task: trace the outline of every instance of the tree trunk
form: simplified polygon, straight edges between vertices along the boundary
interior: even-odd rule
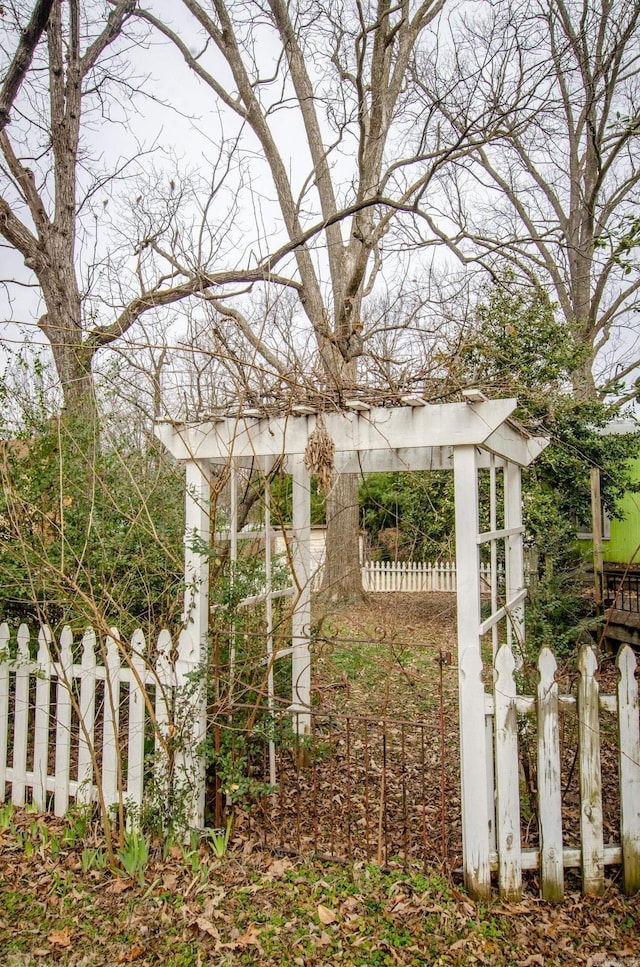
[[[65,256],[60,246],[53,247],[51,261],[54,269],[41,272],[40,279],[47,312],[39,321],[40,328],[49,341],[63,396],[64,408],[70,413],[84,414],[87,420],[94,420],[97,415],[97,407],[92,369],[93,352],[83,345],[83,332],[81,299],[73,266]]]
[[[571,376],[574,396],[577,400],[584,401],[590,401],[598,399],[598,395],[592,369],[592,360],[590,359],[574,370]]]
[[[359,544],[359,477],[354,474],[336,474],[330,491],[327,496],[327,517],[326,550],[322,594],[325,599],[332,602],[363,599],[363,593]]]

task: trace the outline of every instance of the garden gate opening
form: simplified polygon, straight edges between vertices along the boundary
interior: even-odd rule
[[[471,391],[463,403],[430,404],[418,397],[407,398],[402,406],[374,407],[360,401],[339,411],[321,414],[334,447],[334,474],[448,469],[454,471],[457,586],[457,608],[463,863],[467,887],[475,895],[486,895],[490,881],[490,852],[495,834],[490,719],[486,718],[480,642],[490,632],[494,653],[503,639],[510,645],[524,640],[524,584],[521,468],[532,463],[548,441],[530,436],[511,418],[518,402],[514,399],[489,401]],[[274,590],[271,578],[271,520],[268,494],[264,504],[265,587],[260,596],[266,608],[265,659],[272,668],[273,634],[270,618],[274,598],[285,593],[292,597],[291,645],[277,654],[291,659],[292,689],[290,710],[295,729],[304,735],[311,720],[311,658],[310,473],[304,460],[309,439],[321,415],[305,406],[277,417],[246,410],[234,416],[189,423],[158,421],[155,433],[174,457],[186,464],[185,630],[180,639],[181,659],[203,665],[207,659],[209,624],[210,509],[212,465],[228,465],[233,484],[242,468],[254,467],[266,478],[277,462],[293,479],[293,524],[291,534],[291,588]],[[480,531],[478,471],[489,472],[489,530]],[[489,614],[481,616],[481,595],[487,588],[480,569],[480,549],[487,546],[490,563]],[[228,538],[233,559],[238,547],[237,490],[232,486]],[[195,749],[207,730],[204,694],[194,721],[191,749]],[[193,761],[194,774],[200,774],[202,792],[196,804],[193,825],[204,825],[204,779],[201,762]],[[504,589],[498,589],[498,560],[504,567]],[[516,831],[502,830],[505,839]]]

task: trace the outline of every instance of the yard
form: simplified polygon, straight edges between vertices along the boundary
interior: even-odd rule
[[[539,901],[535,876],[529,873],[522,902],[474,905],[463,892],[459,870],[454,595],[373,595],[365,604],[332,613],[317,628],[314,642],[318,715],[314,720],[314,742],[282,753],[278,761],[278,792],[260,807],[239,801],[229,852],[218,858],[212,840],[188,847],[152,842],[146,858],[144,844],[130,842],[120,855],[122,871],[108,869],[99,828],[79,813],[61,822],[31,812],[3,807],[0,816],[0,961],[3,967],[58,964],[100,967],[129,963],[189,967],[200,965],[396,965],[493,963],[498,965],[571,964],[636,967],[640,962],[638,901],[621,896],[617,867],[608,867],[604,898],[582,898],[569,872],[566,903],[556,906]]]

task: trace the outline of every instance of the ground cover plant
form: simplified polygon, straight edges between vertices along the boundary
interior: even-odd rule
[[[149,857],[137,876],[104,867],[101,840],[93,827],[76,836],[73,825],[23,811],[5,812],[0,841],[0,962],[5,967],[48,967],[52,965],[103,967],[124,964],[200,967],[204,965],[347,965],[453,965],[489,963],[511,967],[540,964],[635,965],[640,961],[640,916],[636,901],[623,898],[614,883],[609,883],[605,898],[589,899],[570,892],[564,905],[556,907],[538,900],[533,889],[518,903],[472,904],[454,875],[383,869],[371,864],[340,865],[273,855],[246,841],[231,844],[229,852],[220,858],[206,841],[197,846],[150,844]]]

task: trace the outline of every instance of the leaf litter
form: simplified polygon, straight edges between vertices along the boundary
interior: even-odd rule
[[[384,870],[362,863],[345,868],[318,861],[295,861],[256,850],[248,857],[232,853],[220,860],[201,846],[195,887],[193,869],[177,856],[153,857],[146,872],[146,884],[125,880],[108,870],[82,872],[71,847],[54,857],[47,851],[26,857],[16,832],[33,820],[15,811],[16,833],[6,831],[0,846],[0,957],[1,967],[64,965],[68,967],[110,967],[121,964],[169,967],[311,965],[318,967],[384,965],[437,965],[487,964],[529,967],[562,964],[590,967],[637,967],[640,963],[640,914],[637,899],[623,897],[616,883],[610,881],[604,898],[587,898],[570,891],[564,904],[556,906],[540,901],[532,889],[520,902],[477,905],[466,896],[460,884],[438,873]],[[41,817],[39,821],[56,829],[61,822]]]
[[[311,859],[301,860],[264,851],[257,841],[240,843],[224,858],[217,858],[202,844],[195,865],[185,863],[181,846],[172,846],[163,859],[160,849],[151,855],[143,884],[105,869],[82,870],[82,846],[63,845],[64,822],[40,815],[36,820],[63,844],[55,857],[49,847],[26,853],[25,838],[34,814],[15,809],[12,826],[0,835],[0,967],[110,967],[130,963],[144,967],[242,967],[357,967],[490,964],[500,967],[579,965],[586,967],[640,967],[640,903],[621,894],[614,867],[603,898],[581,897],[578,881],[569,879],[565,902],[555,907],[538,899],[536,877],[528,876],[522,901],[477,905],[466,895],[457,878],[435,866],[432,870],[383,869],[360,861],[341,865]],[[389,603],[338,616],[359,634],[370,634],[372,620],[385,630],[387,638],[397,632],[419,644],[436,637],[432,611],[417,601],[402,607]],[[357,708],[367,695],[370,682],[352,683],[348,694],[340,693],[350,708]],[[405,664],[404,672],[420,685],[412,691],[422,702],[420,668]],[[445,647],[456,647],[450,609],[443,611],[449,623]],[[334,675],[331,655],[327,657],[326,674]],[[396,681],[385,700],[395,702]]]

